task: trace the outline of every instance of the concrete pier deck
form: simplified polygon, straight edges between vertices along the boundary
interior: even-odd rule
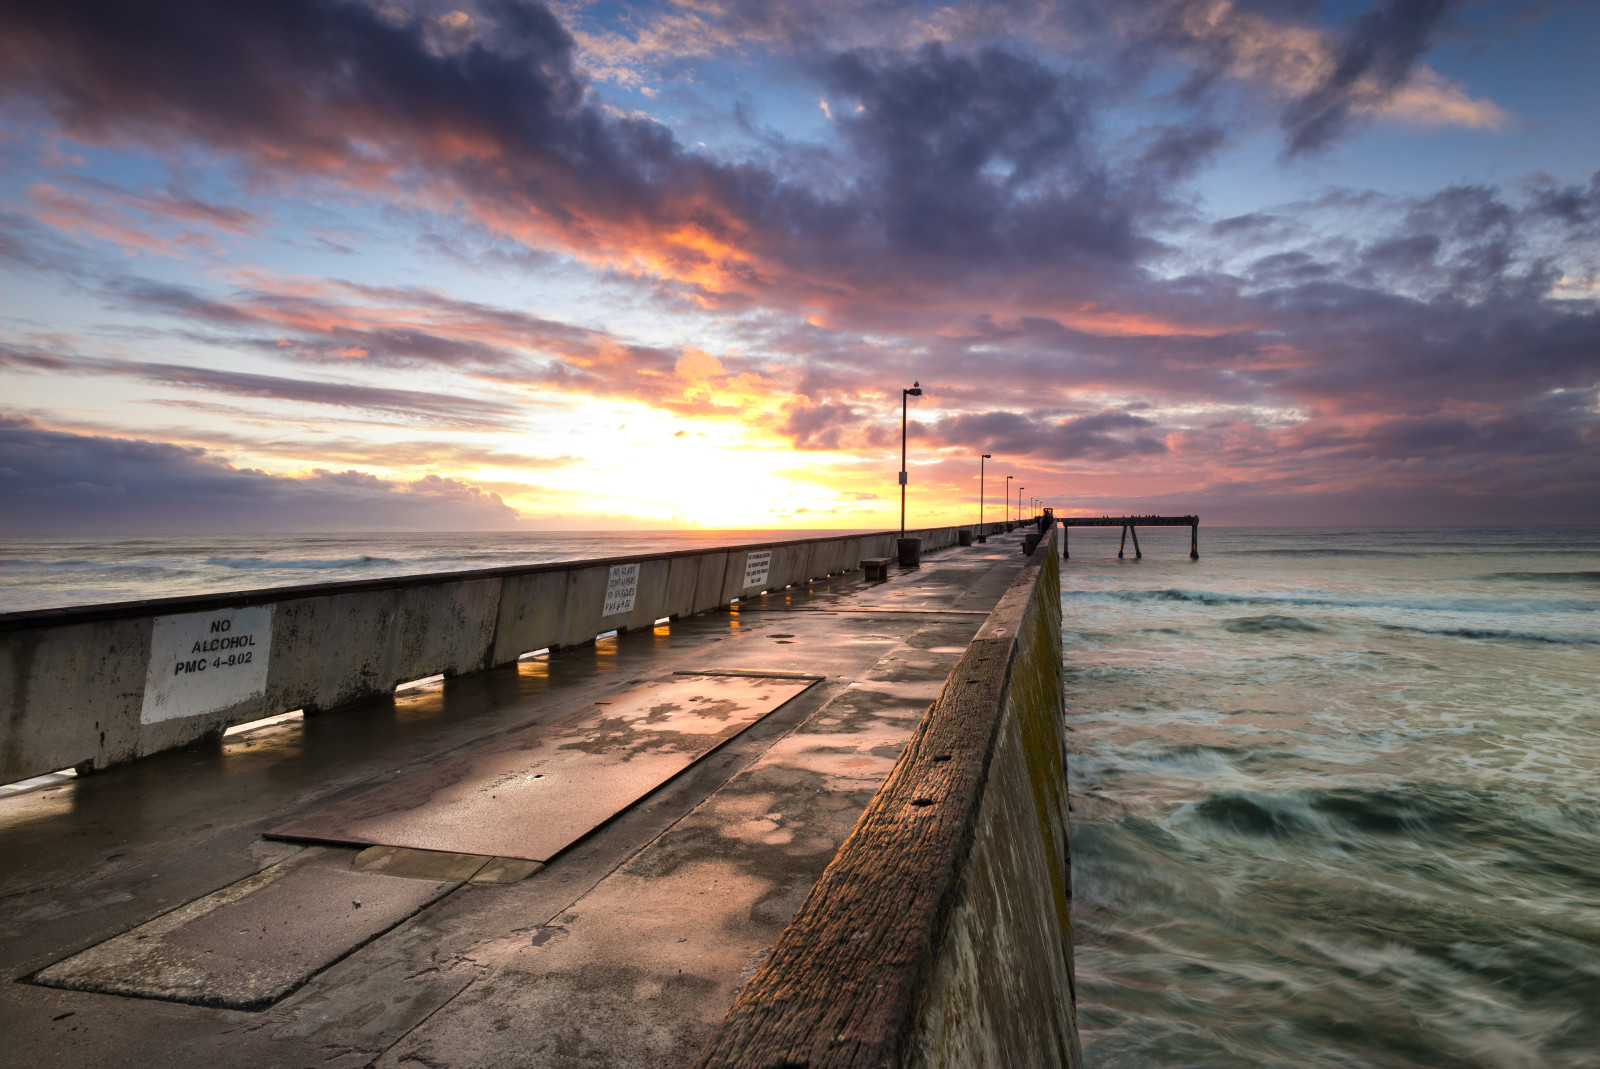
[[[845,839],[963,652],[1024,562],[1013,533],[981,546],[944,549],[874,585],[855,571],[738,602],[731,611],[715,611],[402,692],[390,700],[236,732],[215,743],[150,757],[106,772],[0,799],[0,1022],[8,1065],[447,1066],[689,1065]],[[413,774],[533,730],[562,738],[629,691],[687,676],[785,679],[810,684],[659,786],[644,783],[641,797],[529,875],[481,857],[363,855],[361,848],[264,837]],[[257,1009],[230,1009],[229,991],[281,990]],[[626,725],[601,745],[627,750]],[[43,986],[40,976],[93,988]],[[499,820],[531,819],[510,806]]]

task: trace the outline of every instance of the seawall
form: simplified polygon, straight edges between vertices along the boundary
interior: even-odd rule
[[[66,769],[99,770],[220,734],[228,727],[300,708],[311,714],[381,698],[401,683],[436,675],[451,677],[514,663],[525,652],[584,644],[603,633],[650,627],[658,619],[698,614],[759,593],[857,569],[862,559],[894,555],[895,531],[471,571],[0,614],[0,782]],[[909,531],[928,551],[956,545],[966,526]]]
[[[1074,1005],[1057,535],[1051,527],[959,661],[887,779],[700,1055],[699,1069],[751,1069],[968,1065],[1044,1067],[1081,1065]]]

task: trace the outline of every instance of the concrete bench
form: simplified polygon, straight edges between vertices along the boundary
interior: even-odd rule
[[[885,581],[888,577],[888,567],[894,558],[884,557],[882,558],[869,558],[861,560],[861,566],[868,581]]]

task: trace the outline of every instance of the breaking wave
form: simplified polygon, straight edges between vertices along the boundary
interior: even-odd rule
[[[1600,585],[1600,571],[1573,571],[1571,572],[1506,572],[1490,573],[1476,578],[1491,581],[1509,581],[1563,585],[1571,584],[1586,585]]]
[[[1564,636],[1485,628],[1425,628],[1400,625],[1383,624],[1384,630],[1427,634],[1483,640],[1503,640],[1561,645],[1600,645],[1600,638],[1568,635]]]
[[[349,558],[281,560],[261,558],[210,557],[203,562],[209,565],[244,570],[289,569],[328,570],[377,566],[396,566],[402,562],[388,558],[362,555]]]

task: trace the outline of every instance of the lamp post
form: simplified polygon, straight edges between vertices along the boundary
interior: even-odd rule
[[[1014,477],[1009,475],[1006,478],[1005,518],[1004,518],[1009,529],[1010,508],[1009,483]]]
[[[1017,521],[1019,525],[1022,523],[1022,493],[1026,487],[1019,485],[1018,489],[1017,508]]]
[[[907,405],[909,396],[921,396],[923,392],[918,381],[914,381],[913,387],[902,389],[902,464],[899,474],[899,482],[901,490],[901,512],[900,535],[905,536],[905,506],[907,479],[906,461],[907,457]]]
[[[984,461],[993,457],[989,454],[980,454],[980,513],[977,540],[981,543],[986,543],[986,533],[983,527],[984,485]]]

